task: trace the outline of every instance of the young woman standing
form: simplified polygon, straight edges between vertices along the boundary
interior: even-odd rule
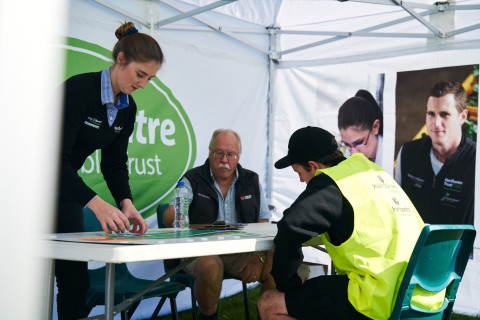
[[[127,163],[127,152],[128,140],[134,129],[137,107],[131,95],[135,90],[145,87],[150,79],[155,76],[163,62],[163,53],[156,40],[147,34],[139,33],[132,22],[126,22],[116,30],[115,35],[119,39],[112,52],[114,64],[103,71],[80,74],[70,78],[64,82],[64,122],[61,155],[60,184],[58,203],[57,233],[84,232],[83,208],[87,207],[92,210],[106,233],[114,232],[119,233],[127,231],[143,234],[147,231],[148,225],[133,204],[129,182]],[[85,295],[89,287],[88,267],[86,262],[80,262],[57,260],[55,267],[58,288],[57,307],[59,319],[76,319],[88,316],[88,311],[85,305]],[[108,187],[118,207],[111,205],[99,197],[95,191],[85,184],[77,173],[88,156],[98,149],[101,150],[101,170]]]

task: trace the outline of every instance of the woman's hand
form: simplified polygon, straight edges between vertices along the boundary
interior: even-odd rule
[[[124,199],[121,203],[122,207],[122,211],[125,216],[129,219],[133,226],[132,227],[129,231],[133,233],[145,234],[147,231],[149,227],[148,223],[145,221],[141,215],[134,206],[131,200],[129,199]]]
[[[111,205],[102,199],[98,195],[91,200],[87,207],[91,209],[94,213],[101,224],[103,229],[105,233],[110,234],[112,233],[111,229],[116,233],[122,233],[130,229],[130,224],[125,214],[121,211],[115,207]]]

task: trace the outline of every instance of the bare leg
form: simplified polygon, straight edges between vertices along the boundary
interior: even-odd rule
[[[194,289],[200,312],[204,315],[208,316],[216,312],[222,285],[223,275],[223,269],[215,259],[207,256],[199,258],[196,263],[194,273],[195,282]]]
[[[294,318],[289,316],[286,306],[285,299],[285,294],[274,289],[263,292],[258,302],[258,308],[261,320],[297,320]]]
[[[273,250],[269,250],[271,251],[267,251],[266,257],[260,277],[261,287],[261,293],[262,293],[270,289],[272,289],[276,288],[276,285],[272,275],[270,273],[272,268],[273,256]]]

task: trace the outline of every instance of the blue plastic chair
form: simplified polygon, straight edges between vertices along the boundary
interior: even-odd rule
[[[191,289],[192,316],[192,319],[197,320],[196,301],[194,290],[194,278],[188,275],[182,271],[180,271],[171,277],[172,281],[178,282],[187,286]],[[159,228],[163,228],[167,227],[163,224],[163,215],[169,204],[160,203],[157,207],[157,220]],[[245,312],[246,316],[245,317],[246,320],[250,320],[250,314],[248,300],[248,289],[246,283],[242,283],[243,293]],[[224,273],[224,279],[232,279],[241,280],[226,273]],[[165,265],[165,269],[168,273],[169,268]]]
[[[129,320],[137,308],[141,300],[156,297],[161,297],[160,301],[152,314],[151,320],[155,319],[168,297],[170,300],[171,310],[173,319],[178,319],[178,314],[176,304],[176,300],[177,294],[186,289],[183,284],[176,282],[162,282],[156,286],[153,290],[141,297],[139,301],[134,302],[131,306],[122,312],[121,316],[122,320]],[[114,304],[117,304],[131,297],[151,284],[154,281],[137,278],[131,274],[125,263],[115,265],[115,287]],[[106,266],[97,269],[89,270],[90,282],[90,288],[87,294],[86,300],[87,308],[91,309],[97,305],[105,305],[105,272]],[[85,231],[102,231],[101,223],[96,219],[95,215],[89,208],[84,208],[84,215]]]
[[[426,225],[420,235],[412,254],[402,281],[390,319],[427,319],[431,320],[444,319],[450,319],[458,288],[473,249],[473,245],[476,234],[474,227],[470,225]],[[435,293],[447,289],[442,307],[435,311],[426,310],[411,303],[413,291],[417,285],[424,290]]]

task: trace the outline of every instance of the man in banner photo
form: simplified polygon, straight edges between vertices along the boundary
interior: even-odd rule
[[[263,293],[258,303],[260,315],[262,320],[281,319],[388,319],[393,309],[396,295],[411,254],[424,224],[410,200],[393,178],[380,167],[366,158],[362,153],[355,153],[345,160],[333,135],[319,127],[304,127],[294,132],[289,140],[287,156],[277,161],[274,167],[281,169],[290,166],[299,176],[301,182],[307,183],[306,188],[285,212],[277,225],[278,231],[274,241],[275,247],[272,272],[277,288]],[[303,259],[302,244],[319,234],[335,266],[337,274],[316,277],[306,280],[298,276],[297,269]]]
[[[84,232],[83,208],[86,206],[92,210],[106,233],[127,231],[143,234],[147,231],[148,225],[133,204],[129,181],[127,165],[127,149],[129,137],[133,132],[137,108],[131,94],[139,88],[144,88],[150,79],[156,75],[163,61],[163,54],[159,45],[151,36],[138,32],[133,23],[129,22],[121,25],[115,33],[118,39],[112,53],[114,63],[111,67],[99,72],[79,74],[70,78],[63,83],[64,97],[64,118],[57,225],[57,233],[76,232]],[[58,288],[57,307],[59,320],[85,318],[89,313],[85,305],[85,295],[89,287],[89,276],[86,262],[79,262],[56,260],[55,265],[55,273]],[[87,157],[98,148],[102,153],[101,170],[110,191],[114,198],[119,210],[102,199],[79,177],[78,172]]]
[[[219,219],[228,224],[235,223],[245,223],[268,222],[270,217],[268,206],[260,184],[258,175],[254,172],[244,168],[239,164],[240,155],[242,151],[240,136],[232,130],[224,129],[218,129],[213,133],[209,146],[209,156],[204,165],[188,170],[182,179],[189,193],[189,216],[191,224],[211,224]],[[200,311],[203,319],[217,319],[217,307],[221,290],[224,272],[240,278],[246,283],[260,281],[262,285],[262,291],[275,287],[271,273],[271,253],[261,252],[214,256],[200,257],[183,269],[187,274],[195,278],[194,288]],[[173,227],[174,217],[174,209],[172,201],[164,213],[163,220],[164,225]]]
[[[426,105],[426,126],[428,134],[420,139],[405,143],[400,150],[397,159],[395,178],[405,191],[412,201],[425,222],[432,224],[474,224],[474,197],[476,144],[462,132],[462,126],[468,115],[466,94],[461,82],[440,81],[430,89]]]

